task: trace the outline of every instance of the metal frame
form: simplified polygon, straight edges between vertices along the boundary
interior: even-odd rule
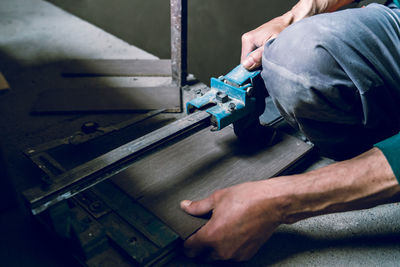
[[[209,119],[210,115],[205,112],[198,112],[174,122],[140,138],[126,144],[71,170],[67,171],[60,168],[62,173],[53,177],[52,182],[44,185],[28,189],[23,194],[34,215],[40,213],[49,207],[61,201],[69,198],[125,169],[140,155],[168,141],[200,127],[204,127],[209,125]],[[186,84],[187,68],[187,0],[171,0],[171,59],[172,81],[180,89],[180,98],[182,104],[182,93],[181,88]]]
[[[187,0],[170,0],[171,24],[171,59],[172,79],[175,84],[180,87],[184,86],[186,82],[187,70],[187,33],[188,13]]]
[[[181,88],[186,84],[187,72],[187,41],[188,11],[187,0],[170,0],[171,26],[171,59],[172,81],[179,88],[180,102],[180,106],[183,107],[183,101],[182,92]]]
[[[63,200],[67,199],[128,168],[140,155],[173,140],[178,140],[179,138],[210,125],[210,115],[203,110],[182,118],[161,128],[132,141],[86,163],[63,173],[57,176],[54,182],[47,185],[43,185],[31,188],[23,192],[25,198],[34,215],[38,214],[45,210],[49,207]]]

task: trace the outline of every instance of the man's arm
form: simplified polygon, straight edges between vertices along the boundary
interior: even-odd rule
[[[253,69],[259,67],[261,64],[262,55],[265,43],[274,38],[289,25],[302,19],[307,17],[326,12],[332,12],[354,1],[355,0],[300,0],[292,9],[281,16],[274,19],[247,33],[242,36],[242,43],[241,62],[243,66],[249,69]]]
[[[366,208],[393,201],[400,195],[400,187],[392,170],[385,157],[378,148],[374,148],[357,157],[346,161],[337,163],[303,174],[282,177],[261,181],[246,183],[217,191],[204,200],[193,202],[186,200],[181,202],[181,207],[188,213],[194,215],[202,215],[212,212],[212,216],[208,223],[199,230],[185,242],[185,248],[188,256],[196,256],[203,253],[209,253],[212,259],[225,259],[246,260],[250,258],[257,252],[261,245],[267,241],[279,224],[290,224],[306,218],[322,214]]]

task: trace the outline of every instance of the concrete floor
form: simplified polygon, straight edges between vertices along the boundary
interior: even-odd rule
[[[42,90],[56,86],[69,86],[74,83],[63,84],[50,78],[53,64],[67,59],[86,58],[119,58],[123,59],[142,58],[156,58],[146,52],[128,44],[76,17],[42,0],[1,0],[0,5],[0,68],[4,73],[13,88],[10,92],[0,95],[0,139],[2,143],[12,183],[18,192],[35,182],[29,174],[33,171],[33,165],[20,153],[24,148],[61,137],[76,130],[85,121],[95,119],[101,123],[115,123],[130,118],[130,114],[119,114],[76,116],[69,115],[57,116],[32,116],[29,112],[35,98]],[[371,209],[316,217],[293,224],[280,227],[271,239],[250,262],[237,264],[229,263],[206,264],[180,257],[171,262],[168,266],[215,266],[219,265],[262,266],[400,266],[400,205],[390,204]],[[38,226],[24,207],[18,193],[15,204],[11,200],[9,208],[0,212],[0,266],[72,266],[76,264],[65,250],[62,244],[55,244],[52,236]],[[97,84],[132,85],[146,81],[127,78],[88,78],[84,83],[92,85]],[[161,84],[168,82],[164,79],[155,82]]]

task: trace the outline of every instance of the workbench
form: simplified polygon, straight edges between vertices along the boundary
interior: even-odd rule
[[[0,95],[0,123],[2,127],[0,138],[6,158],[9,175],[17,193],[17,200],[15,205],[0,213],[2,241],[0,245],[1,256],[4,266],[30,265],[51,266],[74,266],[76,263],[62,244],[57,244],[57,239],[39,226],[29,214],[23,203],[20,192],[35,185],[36,181],[36,166],[21,153],[26,149],[56,139],[62,138],[80,128],[82,124],[88,121],[95,121],[101,125],[115,124],[132,118],[132,114],[124,113],[73,115],[31,115],[30,111],[37,96],[41,92],[59,85],[59,81],[51,79],[54,65],[66,60],[75,59],[98,59],[100,54],[102,59],[157,59],[152,55],[126,43],[46,2],[39,0],[12,0],[0,2],[0,26],[0,67],[11,86],[11,91]],[[399,232],[400,207],[396,204],[390,204],[367,210],[321,216],[303,221],[289,226],[285,225],[280,227],[270,240],[246,266],[291,265],[397,265],[400,259]],[[85,78],[84,82],[91,85],[96,84],[111,83],[116,86],[130,86],[142,83],[144,79],[134,79],[126,77],[116,78]],[[146,121],[141,129],[153,130],[183,116],[179,113],[174,114],[159,114]],[[168,266],[212,266],[216,264],[200,263],[180,255],[170,262]],[[155,80],[153,86],[171,82],[166,77]]]

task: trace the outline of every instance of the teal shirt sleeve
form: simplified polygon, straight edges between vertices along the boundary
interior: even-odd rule
[[[398,182],[400,183],[400,133],[397,134],[374,145],[374,146],[380,149],[383,153],[391,167],[396,177]]]

